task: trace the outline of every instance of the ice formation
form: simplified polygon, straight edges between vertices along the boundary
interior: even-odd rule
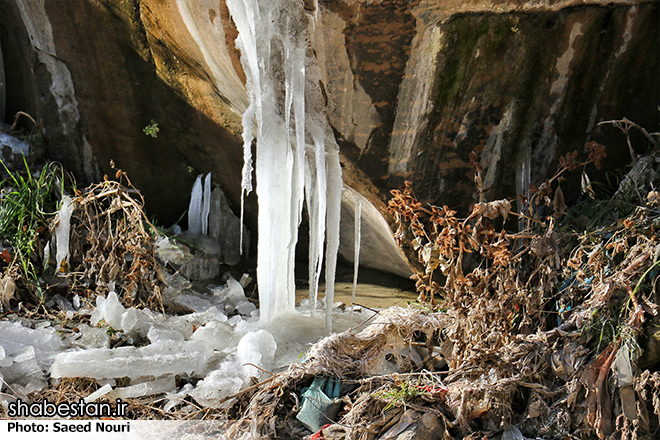
[[[199,175],[194,183],[191,195],[188,212],[188,230],[190,233],[198,235],[202,233],[202,212],[203,198],[202,175]]]
[[[167,374],[190,374],[203,372],[212,353],[207,344],[196,341],[185,341],[159,340],[149,345],[137,348],[129,346],[110,349],[92,349],[88,350],[62,353],[58,354],[51,368],[51,376],[56,378],[67,377],[88,377],[98,379],[125,377],[136,378],[147,376],[161,376]]]
[[[362,200],[358,199],[355,205],[354,226],[354,275],[353,279],[352,300],[352,305],[356,304],[355,303],[359,265],[361,238],[361,201]]]
[[[59,219],[59,223],[55,230],[56,244],[56,258],[57,268],[62,267],[62,263],[65,262],[69,255],[70,220],[74,209],[74,201],[68,196],[63,196],[60,209],[58,215]]]
[[[243,209],[245,195],[251,191],[252,158],[251,147],[256,133],[256,174],[259,205],[258,222],[259,230],[257,262],[257,280],[260,294],[261,320],[267,323],[278,315],[293,311],[295,302],[294,262],[298,232],[305,198],[310,219],[310,303],[315,306],[325,241],[326,275],[326,326],[331,327],[330,315],[334,298],[334,275],[339,238],[339,215],[342,185],[337,145],[324,113],[324,100],[319,86],[320,70],[313,59],[309,28],[315,25],[315,18],[304,10],[303,3],[282,0],[263,2],[256,0],[228,0],[227,5],[239,32],[236,42],[241,52],[241,60],[246,76],[250,104],[243,116],[244,160],[241,204]]]

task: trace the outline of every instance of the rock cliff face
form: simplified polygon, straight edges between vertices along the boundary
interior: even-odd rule
[[[340,144],[345,183],[356,190],[382,214],[390,189],[412,179],[419,199],[436,204],[447,204],[465,212],[475,198],[467,154],[479,152],[490,199],[516,195],[526,183],[539,184],[556,166],[558,155],[576,149],[582,154],[586,142],[594,140],[608,145],[608,158],[602,173],[630,160],[624,137],[610,127],[597,125],[599,121],[627,117],[652,131],[658,130],[660,97],[659,44],[660,5],[657,1],[523,0],[319,0],[318,9],[309,4],[318,21],[313,45],[322,70],[328,117]],[[44,128],[49,156],[74,171],[81,181],[91,181],[110,171],[109,162],[112,158],[145,194],[149,211],[164,222],[176,220],[187,206],[189,190],[197,174],[211,172],[234,208],[238,206],[241,164],[241,115],[247,104],[243,75],[234,42],[236,31],[223,0],[0,0],[0,44],[4,67],[4,87],[0,99],[0,111],[7,122],[19,110],[29,112]],[[248,226],[255,229],[256,198],[248,198]],[[142,129],[154,120],[160,128],[157,139],[146,136]],[[642,139],[634,144],[640,154],[646,145]],[[388,245],[378,252],[398,253]],[[366,221],[366,225],[383,225],[382,221]]]

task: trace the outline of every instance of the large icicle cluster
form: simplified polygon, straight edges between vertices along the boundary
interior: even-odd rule
[[[277,315],[293,311],[295,304],[294,259],[304,200],[306,200],[310,224],[310,299],[313,307],[316,303],[321,268],[326,242],[326,326],[331,327],[330,313],[334,299],[334,276],[339,240],[339,217],[342,184],[337,145],[325,115],[324,102],[319,84],[321,71],[316,64],[311,46],[309,28],[315,25],[314,17],[303,9],[303,2],[287,0],[260,1],[256,0],[228,0],[227,5],[239,32],[236,42],[241,52],[241,60],[246,76],[250,104],[243,117],[244,159],[242,198],[252,190],[252,143],[256,136],[256,173],[259,208],[258,221],[259,230],[257,279],[260,293],[261,320],[270,321]]]

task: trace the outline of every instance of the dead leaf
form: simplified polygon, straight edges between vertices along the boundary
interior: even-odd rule
[[[472,212],[470,218],[480,215],[484,216],[490,219],[493,219],[499,216],[503,217],[504,221],[506,221],[509,213],[511,210],[511,203],[505,199],[488,202],[484,202],[475,204]]]
[[[560,186],[558,186],[555,192],[553,201],[554,213],[555,217],[561,217],[564,213],[566,209],[563,193]]]

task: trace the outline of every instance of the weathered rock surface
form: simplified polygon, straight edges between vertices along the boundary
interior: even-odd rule
[[[537,184],[553,171],[560,154],[577,149],[582,155],[585,143],[592,140],[607,144],[608,157],[601,172],[589,171],[592,180],[630,160],[624,136],[611,127],[596,125],[601,121],[626,117],[653,132],[659,128],[659,2],[640,0],[555,0],[547,2],[520,0],[416,0],[344,1],[320,0],[314,48],[321,67],[328,117],[341,148],[344,180],[383,214],[390,189],[412,179],[419,199],[435,204],[446,204],[465,212],[475,199],[468,154],[473,150],[480,154],[489,198],[513,197],[529,183]],[[241,115],[247,104],[243,75],[234,43],[236,32],[223,0],[73,0],[0,0],[0,44],[3,62],[5,122],[19,110],[29,112],[43,126],[49,156],[74,171],[80,181],[99,179],[103,173],[111,174],[110,159],[126,172],[145,195],[148,211],[164,222],[174,222],[187,207],[190,187],[198,174],[211,172],[236,213],[239,202],[242,157],[241,144]],[[256,196],[247,199],[246,224],[256,230]],[[157,138],[146,136],[142,129],[154,120],[160,128]],[[640,154],[647,146],[642,138],[632,140]],[[569,202],[579,194],[566,194]]]

